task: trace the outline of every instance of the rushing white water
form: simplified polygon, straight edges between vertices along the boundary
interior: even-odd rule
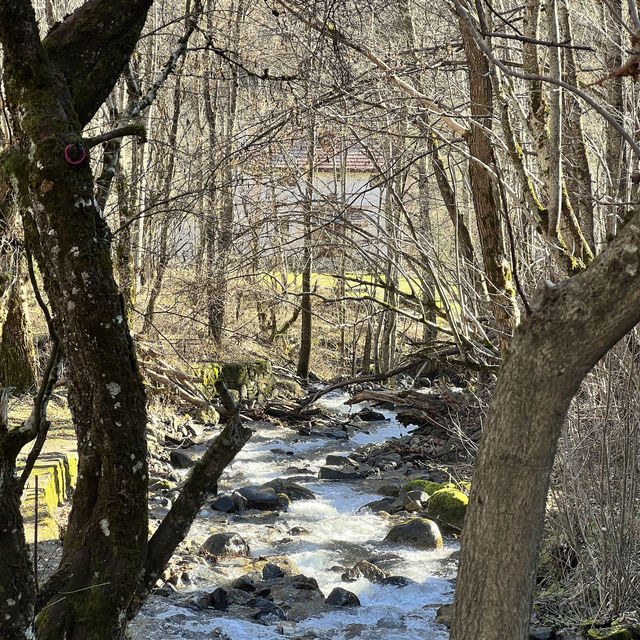
[[[288,622],[267,626],[222,616],[220,612],[177,606],[174,598],[152,596],[130,627],[135,640],[183,640],[189,638],[227,638],[231,640],[267,640],[286,637],[340,640],[445,640],[448,636],[445,628],[434,623],[436,605],[452,601],[452,567],[443,562],[457,546],[451,543],[442,551],[427,551],[383,543],[390,523],[367,510],[358,511],[364,504],[379,499],[379,495],[359,492],[357,483],[317,480],[317,472],[328,453],[346,454],[362,444],[384,441],[403,434],[403,428],[394,418],[392,412],[384,412],[389,419],[356,433],[347,441],[308,438],[301,440],[295,431],[288,429],[261,428],[225,473],[220,484],[235,488],[250,484],[257,484],[292,473],[291,467],[309,470],[308,482],[298,473],[296,480],[316,493],[318,499],[293,502],[289,511],[274,519],[258,517],[231,518],[226,527],[240,534],[250,545],[252,556],[287,555],[305,576],[315,577],[325,596],[335,587],[341,586],[356,594],[361,601],[362,607],[335,610],[297,623]],[[364,578],[345,584],[337,567],[349,567],[362,559],[374,558],[384,554],[395,554],[395,563],[389,572],[415,581],[404,587],[370,583]],[[199,565],[192,570],[192,593],[209,593],[243,571],[240,566],[208,569]],[[188,536],[199,546],[207,537],[220,514],[203,509]],[[323,406],[337,413],[347,413],[346,394],[333,394],[320,400]],[[307,536],[287,537],[285,533],[295,526],[308,530]],[[354,406],[351,411],[356,412],[362,407]],[[185,591],[177,595],[185,599]]]

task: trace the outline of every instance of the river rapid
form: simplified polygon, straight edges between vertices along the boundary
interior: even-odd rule
[[[202,510],[176,555],[187,569],[175,588],[164,595],[152,595],[129,627],[133,640],[180,640],[194,638],[219,638],[225,640],[317,639],[322,640],[445,640],[448,636],[446,628],[434,621],[437,607],[452,600],[456,565],[448,558],[458,547],[457,542],[444,539],[444,550],[428,551],[382,542],[392,522],[361,507],[382,497],[374,492],[375,482],[352,480],[318,480],[318,472],[328,454],[347,455],[360,446],[396,438],[407,433],[390,411],[383,411],[388,420],[368,424],[366,430],[356,430],[347,441],[322,437],[301,439],[298,431],[257,422],[255,434],[220,479],[220,490],[259,484],[278,477],[290,477],[316,494],[316,500],[293,501],[288,511],[279,514],[250,511],[240,515],[219,513],[209,507]],[[253,559],[262,556],[287,556],[305,576],[315,578],[325,597],[337,586],[357,594],[362,607],[337,607],[328,612],[297,622],[270,619],[258,623],[234,617],[233,610],[219,611],[198,605],[206,595],[246,572],[246,559],[224,559],[214,565],[197,556],[198,549],[210,534],[224,529],[238,533],[248,542]],[[362,577],[354,582],[342,582],[341,572],[361,559],[384,558],[392,565],[391,573],[411,579],[406,586],[375,584]],[[321,399],[318,404],[332,412],[346,415],[357,412],[362,406],[346,406],[347,394],[335,393]],[[296,527],[306,531],[304,536],[287,536]]]

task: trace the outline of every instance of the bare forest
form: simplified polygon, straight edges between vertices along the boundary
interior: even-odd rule
[[[476,0],[1,0],[0,22],[0,640],[80,640],[273,637],[223,626],[175,636],[161,629],[163,599],[203,614],[258,621],[276,637],[489,640],[540,638],[640,638],[640,379],[639,375],[640,267],[640,20],[635,0]],[[225,536],[259,504],[249,471],[264,431],[277,443],[259,476],[272,481],[281,450],[326,482],[350,482],[366,495],[385,483],[397,486],[378,517],[379,527],[426,526],[434,537],[431,554],[451,554],[443,591],[414,629],[405,617],[391,636],[380,621],[322,635],[297,610],[329,620],[338,606],[367,605],[368,589],[417,589],[430,575],[386,573],[363,556],[339,586],[326,598],[324,581],[282,569],[284,552],[223,552],[202,544],[201,565],[216,568],[224,556],[268,557],[259,585],[249,569],[233,583],[207,582],[207,595],[170,577],[185,572],[204,508],[227,515],[207,532]],[[63,452],[70,483],[49,515],[56,533],[47,542],[38,505],[48,461]],[[342,443],[317,469],[300,443],[315,437]],[[356,448],[371,410],[373,431],[389,419],[401,433]],[[269,506],[282,519],[299,515],[282,481]],[[325,403],[338,395],[362,410],[332,414]],[[310,601],[277,600],[286,579]],[[419,591],[408,609],[429,609]],[[182,466],[177,459],[197,449],[198,455]],[[229,473],[247,465],[242,483]],[[188,605],[178,604],[181,589],[191,595]],[[362,511],[349,497],[352,518]]]

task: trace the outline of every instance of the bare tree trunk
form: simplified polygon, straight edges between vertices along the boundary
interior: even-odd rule
[[[227,98],[225,108],[223,153],[221,173],[221,195],[219,223],[216,237],[215,258],[213,272],[209,274],[210,282],[208,317],[209,333],[215,344],[222,345],[226,316],[229,260],[233,237],[234,213],[234,139],[238,90],[238,67],[234,64],[228,64],[229,79],[227,85]],[[233,10],[233,21],[232,34],[229,45],[232,50],[237,50],[245,11],[245,0],[237,0],[237,4]]]
[[[501,351],[506,350],[511,333],[519,321],[519,312],[515,297],[515,291],[510,263],[506,255],[497,189],[487,169],[494,164],[492,141],[487,131],[492,128],[493,112],[493,95],[488,61],[461,17],[460,27],[469,69],[468,73],[470,94],[472,123],[467,141],[472,158],[469,164],[469,170],[472,194],[492,310],[500,332]]]
[[[164,213],[160,225],[160,235],[158,249],[158,261],[147,304],[142,331],[143,335],[149,335],[154,325],[154,316],[156,303],[161,290],[166,269],[171,258],[168,246],[169,229],[172,221],[170,213]],[[164,170],[164,181],[162,195],[162,201],[168,201],[171,195],[171,189],[175,166],[176,148],[179,121],[181,109],[181,101],[182,77],[179,71],[176,76],[173,97],[173,114],[171,126],[167,143],[169,150],[167,165]],[[187,14],[190,9],[190,2],[187,2]]]
[[[640,212],[636,214],[620,234],[585,272],[557,285],[546,286],[539,292],[531,313],[518,329],[502,367],[475,464],[469,505],[465,519],[456,594],[456,607],[451,640],[526,640],[534,589],[538,545],[541,535],[551,469],[562,424],[571,400],[584,377],[599,359],[640,320],[640,287],[638,281],[640,270]]]
[[[100,1],[85,3],[47,36],[45,56],[31,5],[21,0],[0,3],[0,41],[4,49],[6,93],[15,128],[15,162],[11,162],[12,179],[20,185],[21,207],[27,238],[37,258],[65,351],[69,381],[69,401],[78,438],[79,475],[56,584],[65,595],[55,597],[37,620],[37,637],[54,640],[64,637],[114,639],[122,636],[126,615],[144,559],[147,534],[147,493],[145,393],[113,273],[106,225],[94,199],[94,181],[87,160],[75,166],[65,161],[64,150],[71,143],[74,160],[83,158],[79,146],[83,129],[107,97],[133,50],[149,10],[150,0]],[[90,74],[94,60],[99,52],[100,70]]]
[[[311,280],[313,264],[313,240],[312,236],[315,165],[316,130],[316,113],[312,110],[309,115],[307,142],[307,169],[304,200],[304,235],[302,261],[301,317],[300,349],[297,366],[297,375],[303,378],[308,378],[310,364],[312,341],[312,317]]]

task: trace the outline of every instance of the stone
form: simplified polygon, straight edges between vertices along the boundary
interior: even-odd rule
[[[388,552],[369,557],[367,561],[383,569],[387,570],[403,562],[403,557],[397,553]]]
[[[247,510],[248,506],[247,500],[243,496],[236,492],[232,493],[232,497],[234,504],[234,511],[239,514],[243,513]]]
[[[230,586],[234,589],[249,593],[256,591],[257,587],[255,580],[251,577],[245,574],[232,581]]]
[[[267,563],[263,568],[262,574],[263,580],[270,580],[280,578],[285,576],[284,570],[277,565],[272,563]]]
[[[357,417],[366,422],[378,421],[382,421],[389,420],[382,413],[371,409],[367,407],[365,407],[356,414]]]
[[[211,505],[213,509],[222,512],[227,513],[231,513],[235,511],[235,503],[232,496],[224,494],[218,497]]]
[[[586,637],[590,639],[603,640],[634,640],[635,636],[627,626],[614,626],[606,628],[590,629],[586,632]]]
[[[257,559],[252,559],[248,561],[244,568],[245,572],[258,576],[263,574],[264,568],[267,564],[271,564],[275,565],[282,570],[285,576],[296,576],[300,574],[299,570],[289,557],[284,555],[276,555],[272,556],[261,556]]]
[[[295,536],[308,535],[309,531],[303,527],[299,526],[296,526],[287,531],[288,536],[289,535]]]
[[[443,488],[442,484],[428,480],[418,479],[411,481],[404,485],[403,491],[407,493],[414,491],[420,491],[425,493],[430,496],[437,491]]]
[[[187,469],[193,467],[201,455],[196,453],[197,452],[175,449],[170,452],[170,460],[172,467],[180,469]]]
[[[388,513],[392,513],[394,509],[392,506],[394,502],[394,498],[389,497],[371,502],[364,505],[358,509],[358,513],[359,512],[364,509],[368,509],[375,513],[385,511]]]
[[[350,438],[347,432],[343,430],[337,429],[329,429],[318,434],[330,439],[340,440],[344,440]]]
[[[431,520],[420,518],[413,518],[407,522],[396,525],[391,528],[384,540],[390,542],[394,542],[408,545],[424,549],[442,549],[443,545],[440,531],[436,523]]]
[[[394,498],[398,496],[400,491],[400,485],[393,483],[395,484],[386,484],[382,485],[376,489],[376,493],[381,495],[390,497],[394,497]]]
[[[355,581],[361,577],[363,577],[373,583],[381,583],[390,576],[387,572],[373,564],[365,560],[361,560],[352,567],[343,573],[341,577],[344,582],[351,582]]]
[[[462,529],[468,501],[468,497],[459,490],[451,488],[445,488],[435,492],[431,496],[428,503],[427,514],[431,517],[435,518],[441,522],[460,530]]]
[[[260,510],[272,510],[276,508],[278,502],[275,490],[270,487],[249,486],[238,489],[237,493],[239,493],[247,502],[248,508],[252,508]]]
[[[360,601],[356,594],[340,587],[335,587],[326,599],[325,602],[329,605],[343,607],[354,607],[361,606]]]
[[[342,466],[357,467],[358,463],[350,457],[332,454],[326,456],[325,464],[329,466]]]
[[[213,592],[208,595],[208,604],[215,609],[223,611],[228,609],[229,605],[229,601],[228,594],[227,590],[223,588],[216,588]]]
[[[246,542],[239,534],[231,532],[212,534],[203,544],[201,549],[213,555],[229,557],[232,556],[250,556],[250,548]]]
[[[260,486],[263,488],[269,487],[273,488],[276,493],[285,493],[291,501],[301,500],[306,500],[315,499],[315,494],[310,490],[286,478],[276,478],[278,479],[271,480]]]
[[[252,617],[258,620],[272,616],[276,616],[282,620],[286,620],[286,615],[283,609],[275,604],[271,601],[264,598],[257,597],[250,604],[259,610]]]
[[[359,478],[360,476],[359,472],[353,468],[345,468],[334,466],[322,466],[319,471],[318,476],[320,479],[337,480],[350,480]]]
[[[400,587],[405,587],[416,582],[404,576],[392,576],[387,577],[380,581],[380,584],[393,586]]]
[[[207,405],[207,406],[200,408],[197,412],[195,417],[197,421],[205,424],[212,425],[218,425],[220,420],[220,415],[216,409],[212,405]]]

